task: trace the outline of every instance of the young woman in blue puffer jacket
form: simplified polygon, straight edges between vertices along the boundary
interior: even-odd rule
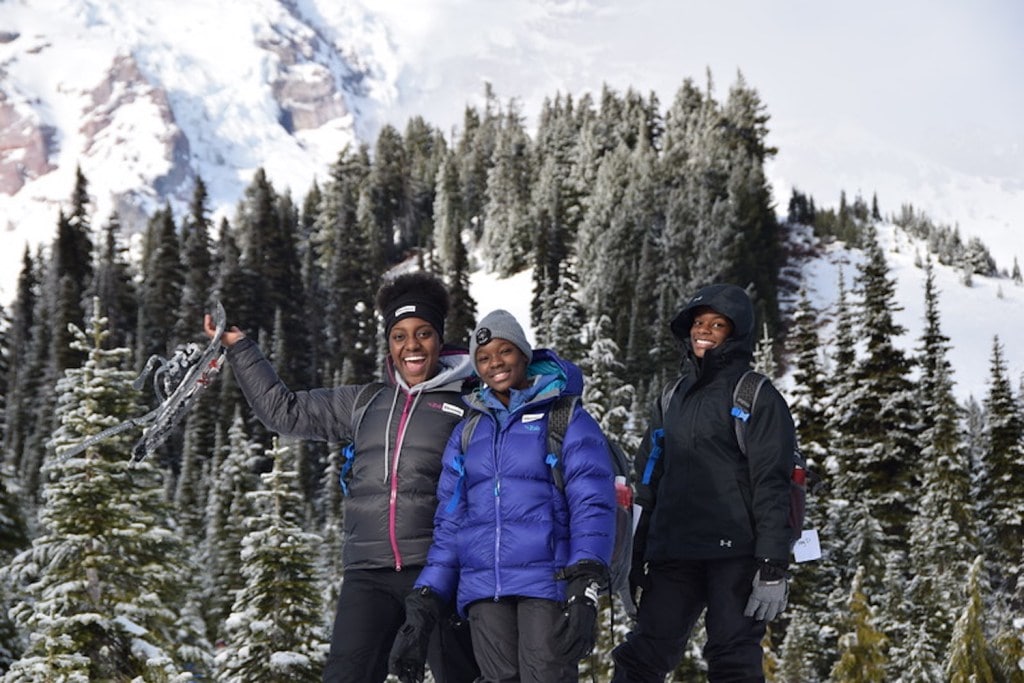
[[[471,340],[471,358],[484,385],[464,398],[470,408],[481,413],[463,454],[462,433],[468,420],[457,426],[447,444],[439,486],[434,538],[426,563],[406,604],[406,621],[392,650],[391,671],[407,682],[422,677],[423,636],[432,626],[438,606],[454,597],[460,614],[468,616],[473,646],[483,682],[512,680],[560,683],[578,680],[577,662],[594,647],[597,588],[605,581],[613,547],[615,524],[614,477],[608,444],[597,422],[577,402],[566,430],[558,467],[565,489],[556,485],[547,443],[547,420],[552,405],[560,395],[580,395],[583,382],[579,368],[548,349],[532,349],[515,317],[499,309],[482,318]]]

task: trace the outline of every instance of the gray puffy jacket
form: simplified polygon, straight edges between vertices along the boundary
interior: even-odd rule
[[[387,384],[371,400],[358,427],[358,438],[345,502],[343,564],[346,569],[395,568],[424,565],[433,534],[433,517],[437,507],[436,488],[441,469],[442,455],[453,427],[460,421],[466,410],[461,398],[465,381],[473,375],[467,351],[445,347],[440,358],[440,371],[431,379],[409,388],[389,366]],[[322,441],[345,442],[353,437],[353,407],[363,384],[291,392],[253,341],[245,338],[232,346],[227,356],[239,386],[257,417],[268,429],[281,434]]]

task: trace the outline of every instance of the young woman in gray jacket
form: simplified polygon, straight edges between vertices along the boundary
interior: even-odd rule
[[[451,304],[444,284],[431,274],[420,272],[402,275],[382,285],[375,300],[384,321],[388,351],[383,383],[294,391],[286,386],[256,344],[235,326],[221,336],[235,377],[254,413],[269,430],[285,435],[332,442],[354,441],[354,452],[346,482],[347,494],[344,500],[343,580],[323,680],[327,683],[383,682],[387,675],[387,657],[396,634],[405,619],[404,601],[425,563],[432,537],[437,485],[447,438],[466,410],[460,396],[473,371],[466,351],[443,344],[444,322]],[[432,640],[428,662],[437,683],[467,683],[477,676],[467,629],[455,627],[451,620],[441,619]],[[208,315],[204,325],[211,338],[216,332]]]

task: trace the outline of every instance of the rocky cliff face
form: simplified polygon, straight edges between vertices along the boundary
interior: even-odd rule
[[[60,204],[73,189],[63,170],[81,166],[93,193],[131,229],[163,202],[186,204],[198,174],[228,202],[235,203],[254,168],[283,162],[308,166],[310,176],[323,171],[341,148],[356,138],[356,112],[369,95],[368,83],[379,76],[345,39],[345,30],[359,31],[361,25],[337,26],[314,1],[299,5],[288,0],[224,1],[215,7],[185,0],[188,22],[160,15],[175,3],[159,1],[143,10],[130,3],[63,3],[59,0],[41,0],[37,3],[10,6],[13,29],[0,28],[0,214],[7,213],[7,230],[15,229],[15,211],[4,211],[32,194],[31,203]],[[295,190],[305,190],[292,173]]]

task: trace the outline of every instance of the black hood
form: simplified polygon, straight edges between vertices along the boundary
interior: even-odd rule
[[[733,331],[726,345],[751,355],[754,349],[754,311],[752,302],[745,290],[735,285],[725,284],[715,284],[701,288],[684,306],[671,322],[670,327],[674,336],[682,342],[686,348],[690,350],[690,332],[694,310],[703,307],[708,307],[729,318],[733,325]]]

